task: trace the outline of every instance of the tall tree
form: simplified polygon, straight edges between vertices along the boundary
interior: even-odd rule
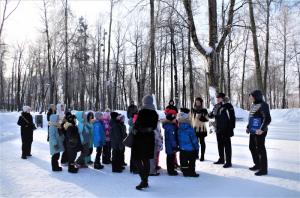
[[[151,88],[150,92],[151,94],[155,94],[155,31],[154,6],[154,0],[150,0],[150,46],[151,56],[150,61],[151,59],[150,66],[150,72],[151,84]]]

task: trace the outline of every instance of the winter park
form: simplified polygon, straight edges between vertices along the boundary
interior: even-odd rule
[[[0,0],[0,197],[187,197],[300,197],[300,1],[294,0]]]

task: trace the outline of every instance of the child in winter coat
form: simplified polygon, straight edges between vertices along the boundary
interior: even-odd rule
[[[125,120],[125,116],[120,114],[119,114],[117,118],[118,123],[119,122],[122,132],[122,143],[127,136],[127,130],[125,124],[124,125]],[[124,149],[123,148],[121,157],[122,165],[123,166],[127,166],[127,164],[125,162],[125,146]]]
[[[123,152],[124,149],[125,151],[125,147],[123,144],[123,140],[126,136],[126,129],[125,127],[125,131],[123,127],[122,128],[122,124],[120,121],[120,114],[119,114],[116,112],[112,112],[111,115],[110,125],[111,127],[110,132],[111,146],[113,151],[112,152],[112,172],[120,173],[122,172],[124,168],[123,166],[124,160],[122,156]]]
[[[95,122],[93,123],[93,127],[94,139],[93,137],[94,143],[94,147],[95,147],[97,152],[94,164],[94,168],[97,169],[102,169],[105,167],[101,164],[100,159],[102,152],[102,148],[105,143],[105,138],[104,125],[102,120],[103,116],[104,115],[100,112],[96,112],[95,115]]]
[[[23,159],[27,159],[27,156],[32,156],[31,153],[31,147],[33,139],[33,130],[37,129],[36,128],[35,124],[34,126],[32,115],[30,114],[30,110],[31,110],[29,106],[24,106],[23,109],[23,111],[21,115],[18,120],[17,124],[20,126],[21,126],[21,130],[22,148],[22,154],[21,158]]]
[[[89,133],[89,151],[88,155],[85,159],[85,162],[88,164],[93,164],[93,163],[91,159],[91,155],[93,151],[93,128],[94,116],[93,112],[89,112],[87,115],[87,118],[86,127]]]
[[[158,166],[159,158],[159,154],[160,152],[163,148],[163,139],[161,133],[161,131],[160,122],[158,121],[156,129],[154,130],[155,140],[154,154],[154,158],[152,159],[150,159],[150,176],[158,176],[161,174],[157,171],[161,168]]]
[[[103,115],[103,121],[105,133],[105,145],[103,147],[102,163],[105,164],[110,164],[111,162],[111,149],[110,132],[110,110],[108,109],[107,108]]]
[[[175,171],[175,158],[178,145],[177,146],[176,135],[177,125],[176,116],[177,112],[175,110],[167,109],[165,110],[166,118],[167,119],[163,120],[162,125],[164,129],[165,133],[165,151],[167,155],[167,159],[166,160],[167,164],[167,168],[168,174],[171,176],[175,176],[179,174],[177,173],[179,172]]]
[[[90,135],[88,130],[86,126],[86,116],[84,112],[83,111],[80,111],[76,112],[76,117],[78,121],[78,126],[77,124],[79,135],[80,135],[81,145],[81,153],[76,162],[82,168],[87,168],[85,157],[87,157],[89,153]]]
[[[66,117],[66,121],[64,125],[64,129],[66,130],[66,135],[65,137],[67,150],[68,152],[68,172],[72,173],[76,173],[78,172],[78,168],[75,165],[75,161],[77,154],[77,153],[80,149],[81,146],[79,133],[76,124],[76,116],[71,114]]]
[[[61,133],[60,135],[58,129],[60,126],[59,119],[59,115],[57,114],[53,114],[50,116],[49,129],[49,136],[50,154],[52,155],[51,162],[52,167],[52,171],[62,171],[62,169],[63,168],[59,167],[58,161],[60,157],[60,152],[62,152],[65,150],[63,145],[64,137]]]
[[[186,108],[181,108],[181,111],[177,116],[178,121],[179,125],[178,133],[178,137],[180,152],[180,159],[181,169],[184,176],[193,177],[197,177],[200,175],[195,173],[195,162],[198,157],[199,146],[197,138],[193,128],[192,128],[190,119],[189,118],[189,114],[190,110]]]

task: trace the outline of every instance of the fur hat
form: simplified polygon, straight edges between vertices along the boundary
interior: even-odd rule
[[[143,107],[141,108],[146,109],[155,110],[155,107],[153,103],[154,101],[152,95],[146,95],[145,97],[144,95],[143,102]]]
[[[188,120],[189,118],[189,114],[184,112],[181,112],[177,114],[177,119],[180,120]]]

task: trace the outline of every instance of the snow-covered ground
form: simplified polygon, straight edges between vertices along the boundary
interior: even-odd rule
[[[138,175],[131,175],[128,166],[123,174],[111,173],[111,165],[106,165],[102,171],[95,170],[91,167],[87,169],[80,169],[79,174],[71,174],[67,172],[67,167],[63,167],[63,172],[57,173],[51,171],[49,148],[46,138],[47,134],[47,127],[40,128],[34,132],[34,141],[32,147],[33,157],[26,160],[21,160],[21,144],[19,128],[16,124],[19,113],[0,113],[0,197],[140,197],[205,197],[209,196],[230,197],[300,197],[300,109],[291,109],[287,110],[275,110],[271,112],[273,120],[269,130],[266,142],[269,164],[269,175],[261,177],[254,176],[253,172],[249,171],[248,167],[253,165],[250,152],[248,148],[248,136],[245,132],[246,121],[239,121],[235,130],[235,135],[232,139],[233,167],[225,170],[222,166],[211,164],[218,158],[215,134],[209,134],[207,138],[206,161],[202,162],[197,161],[196,168],[200,178],[186,178],[182,176],[171,177],[166,174],[165,152],[161,152],[160,163],[163,169],[159,177],[150,177],[150,188],[143,191],[136,191],[135,187],[140,181]],[[129,149],[126,149],[126,161],[129,165]],[[242,116],[247,114],[239,110]]]

